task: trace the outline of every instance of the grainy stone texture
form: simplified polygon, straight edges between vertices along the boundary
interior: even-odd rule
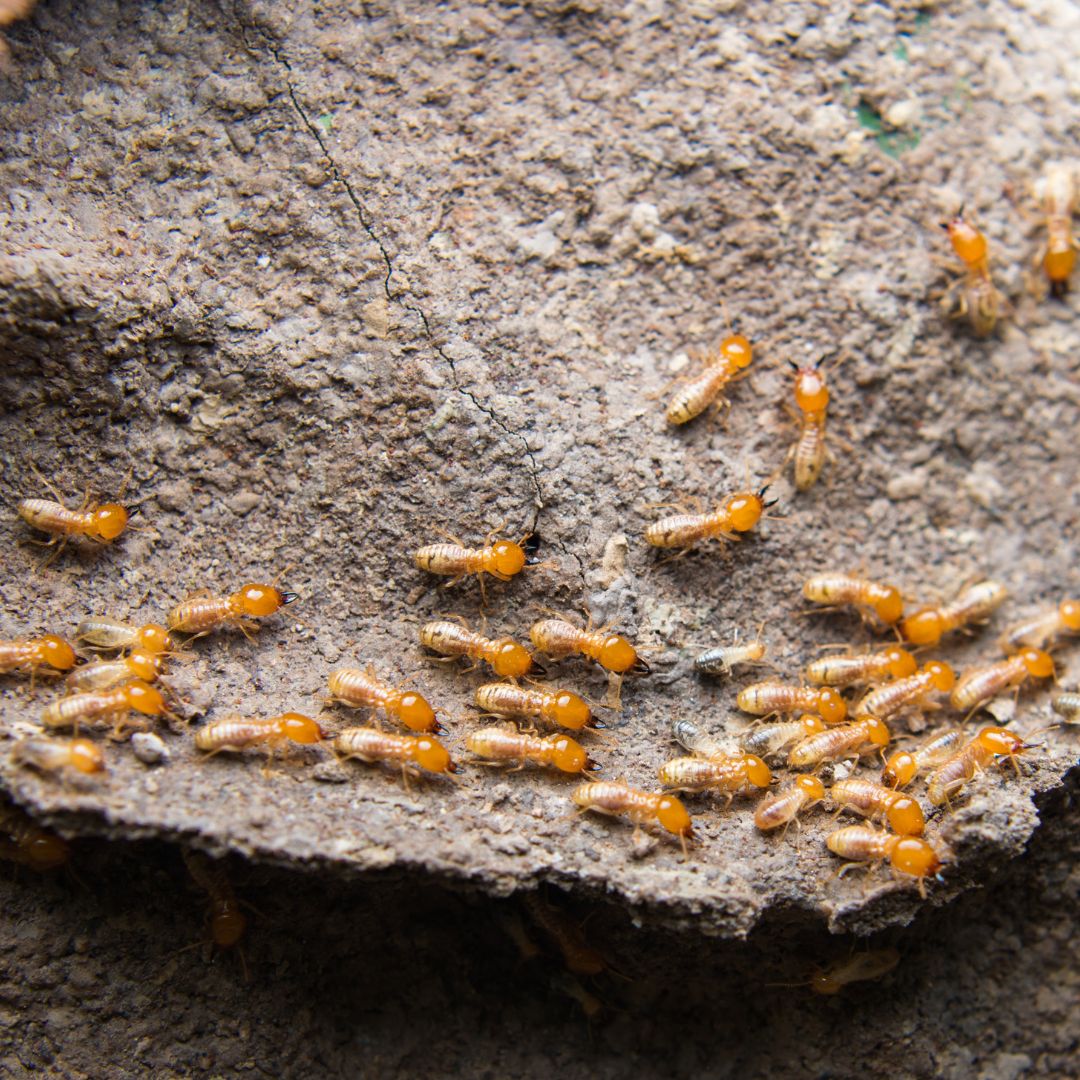
[[[694,679],[693,650],[766,622],[778,669],[791,675],[820,644],[865,637],[856,619],[797,618],[799,582],[815,569],[867,567],[920,596],[946,594],[980,573],[1005,581],[1016,597],[994,627],[1076,590],[1077,300],[1037,301],[1025,271],[1042,235],[1023,210],[1025,184],[1077,142],[1076,9],[1067,4],[958,6],[926,12],[914,5],[547,3],[516,6],[159,4],[47,3],[9,33],[18,73],[3,85],[0,432],[6,503],[43,492],[29,462],[74,498],[87,482],[113,493],[130,470],[144,528],[107,549],[70,548],[44,572],[13,515],[0,522],[0,635],[69,628],[85,613],[153,619],[195,587],[227,588],[281,572],[304,600],[249,642],[234,633],[201,640],[175,674],[186,716],[313,711],[332,665],[371,661],[392,681],[407,677],[453,715],[448,743],[462,750],[471,690],[483,677],[427,666],[414,646],[417,626],[434,614],[480,615],[475,584],[443,590],[411,567],[410,551],[445,527],[476,542],[493,526],[538,531],[553,566],[487,589],[489,625],[523,635],[538,606],[589,610],[649,646],[654,676],[629,684],[611,736],[595,752],[609,774],[648,786],[671,749],[669,720],[688,712],[720,731],[740,729],[731,686]],[[501,896],[544,882],[633,906],[636,918],[725,937],[743,937],[767,914],[863,933],[910,920],[925,904],[883,874],[834,879],[824,817],[809,821],[798,844],[755,834],[745,805],[721,815],[698,798],[700,841],[690,862],[666,841],[636,847],[623,823],[567,819],[569,782],[469,768],[458,784],[434,782],[408,790],[376,771],[348,765],[346,783],[318,749],[264,777],[257,760],[196,762],[187,733],[163,732],[171,760],[152,771],[116,746],[105,782],[68,788],[0,764],[3,783],[18,801],[70,834],[165,838],[325,872],[416,871]],[[780,515],[740,545],[663,564],[639,539],[656,503],[714,497],[775,473],[792,439],[785,363],[841,351],[852,355],[832,376],[836,462],[806,496],[779,479]],[[941,906],[1024,848],[1039,820],[1032,795],[1056,787],[1077,753],[1075,732],[1054,730],[1016,776],[992,774],[958,812],[932,825],[954,862],[929,904]],[[996,277],[1015,309],[998,337],[982,343],[942,319],[930,296],[946,284],[939,221],[964,201],[992,239]],[[724,304],[738,329],[763,345],[725,420],[668,431],[662,409],[668,381],[724,330]],[[6,682],[1,690],[7,735],[28,731],[46,696]],[[1025,731],[1048,722],[1047,693],[1023,694],[1013,725]],[[990,632],[945,650],[958,664],[994,652]],[[604,682],[567,662],[559,679],[598,698]],[[858,108],[908,126],[873,136]],[[1059,656],[1061,681],[1075,685],[1080,663],[1069,649]]]

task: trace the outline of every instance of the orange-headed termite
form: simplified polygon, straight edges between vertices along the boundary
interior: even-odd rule
[[[177,646],[165,627],[154,623],[136,626],[105,618],[93,618],[81,621],[76,628],[76,639],[94,649],[105,651],[132,649],[140,649],[154,654],[175,652]]]
[[[761,758],[754,754],[719,754],[708,758],[698,756],[677,758],[668,761],[661,766],[658,773],[661,784],[664,788],[684,791],[713,791],[727,794],[729,804],[736,794],[752,794],[756,790],[766,790],[772,783],[771,771]]]
[[[947,663],[940,661],[930,661],[915,674],[889,682],[869,692],[856,704],[855,713],[856,718],[871,716],[887,719],[903,709],[922,702],[931,692],[949,692],[955,684],[956,680],[953,670]]]
[[[383,762],[399,766],[405,779],[410,775],[419,776],[421,770],[433,773],[454,773],[457,769],[448,751],[434,736],[393,734],[371,727],[355,727],[342,730],[334,740],[334,749],[341,760],[359,760],[369,764]]]
[[[524,893],[523,903],[536,925],[542,929],[559,950],[567,970],[576,974],[593,976],[601,974],[609,966],[602,954],[587,944],[579,925],[558,909],[547,903],[536,893]]]
[[[789,451],[785,463],[790,460],[794,461],[795,486],[798,491],[808,490],[817,482],[829,454],[826,443],[827,410],[831,394],[826,385],[824,374],[816,364],[803,367],[792,361],[788,361],[795,372],[794,398],[798,413],[800,431],[796,441]]]
[[[1054,664],[1050,655],[1041,649],[1026,647],[1016,654],[998,662],[968,669],[958,679],[951,695],[951,704],[958,710],[966,712],[973,711],[990,701],[1004,690],[1020,686],[1029,678],[1046,678],[1054,676]]]
[[[915,751],[899,750],[890,755],[882,772],[882,783],[894,788],[903,788],[919,774],[946,761],[954,755],[963,744],[963,732],[959,729],[947,729],[934,736]]]
[[[66,685],[71,692],[108,689],[124,682],[137,678],[149,683],[156,681],[164,667],[161,653],[152,653],[142,649],[135,649],[130,654],[114,660],[101,660],[79,667],[67,676]]]
[[[249,583],[233,594],[221,596],[209,595],[195,595],[181,602],[168,613],[167,622],[169,630],[201,637],[223,626],[235,626],[247,634],[258,629],[258,624],[250,620],[271,616],[283,607],[299,599],[298,593],[281,591],[273,585]]]
[[[96,744],[86,739],[49,739],[38,737],[28,737],[16,743],[12,751],[12,761],[44,773],[55,773],[72,772],[86,774],[98,773],[105,770],[104,754]]]
[[[49,871],[65,864],[70,858],[71,853],[69,845],[60,836],[38,825],[23,811],[14,804],[0,804],[0,857],[40,872]]]
[[[878,682],[888,678],[899,679],[915,674],[918,665],[911,653],[897,646],[890,647],[870,653],[825,656],[809,663],[805,669],[805,676],[810,682],[821,685],[840,686]]]
[[[18,506],[18,512],[25,522],[33,528],[52,535],[56,539],[66,539],[75,536],[82,536],[101,543],[110,543],[121,535],[127,527],[130,513],[121,504],[113,503],[84,506],[74,510],[68,508],[56,500],[34,498],[21,500]]]
[[[420,631],[420,641],[425,648],[441,656],[451,658],[467,657],[476,660],[485,660],[498,676],[505,678],[522,677],[533,668],[533,659],[525,647],[508,637],[492,639],[471,630],[467,625],[452,620],[440,620],[425,624]]]
[[[883,623],[891,625],[899,621],[903,613],[903,600],[897,588],[852,575],[836,572],[827,572],[812,576],[803,584],[803,595],[807,600],[833,608],[852,606],[862,612],[870,612]]]
[[[575,693],[565,690],[550,690],[542,688],[526,689],[511,683],[489,683],[477,688],[475,696],[476,704],[486,713],[513,719],[538,719],[571,730],[581,730],[588,726],[598,726],[587,703]]]
[[[856,722],[832,727],[803,739],[792,748],[788,756],[788,764],[794,768],[811,768],[826,762],[838,761],[881,749],[888,744],[890,736],[887,726],[877,717],[867,717]]]
[[[438,732],[443,729],[436,718],[435,711],[423,696],[417,692],[396,688],[378,678],[371,669],[344,668],[333,671],[327,680],[332,700],[349,706],[380,710],[395,718],[411,730],[421,732]]]
[[[693,838],[692,819],[682,803],[676,796],[663,792],[647,792],[617,781],[593,781],[580,784],[571,795],[574,802],[582,811],[593,811],[614,816],[626,816],[635,824],[635,834],[643,824],[654,823],[680,838],[685,852],[687,840]]]
[[[1076,165],[1064,163],[1051,163],[1046,166],[1044,174],[1035,185],[1035,194],[1040,200],[1046,220],[1047,238],[1035,260],[1036,264],[1040,263],[1050,282],[1051,290],[1056,297],[1067,293],[1070,277],[1075,266],[1078,244],[1072,233],[1072,218],[1080,205]]]
[[[1000,758],[1008,758],[1019,775],[1018,756],[1032,747],[1015,733],[1000,727],[988,727],[981,730],[977,736],[959,749],[929,776],[927,794],[932,805],[939,806],[946,804],[982,771],[989,764]]]
[[[1073,691],[1057,694],[1052,703],[1053,710],[1063,718],[1065,723],[1072,724],[1080,723],[1080,693]]]
[[[466,740],[467,748],[479,757],[495,763],[516,763],[521,767],[530,764],[554,768],[567,773],[579,773],[596,770],[600,767],[590,759],[584,748],[569,736],[556,733],[543,737],[522,733],[513,728],[494,726],[471,733]]]
[[[254,745],[265,746],[272,757],[278,748],[289,742],[304,745],[311,745],[327,738],[327,734],[314,719],[298,713],[286,713],[277,716],[266,718],[227,717],[207,723],[195,733],[194,744],[198,750],[211,754],[227,750],[241,750]]]
[[[43,672],[60,672],[72,670],[78,660],[72,646],[59,636],[48,634],[37,638],[0,641],[0,674],[18,673],[39,674]]]
[[[738,708],[753,715],[762,716],[803,711],[816,713],[828,724],[840,723],[847,716],[847,706],[841,695],[834,688],[805,687],[768,681],[744,687],[737,695]]]
[[[686,382],[670,402],[666,414],[668,422],[673,425],[685,424],[699,415],[719,398],[718,404],[729,405],[721,395],[725,387],[752,363],[752,349],[750,341],[742,335],[730,334],[721,341],[717,349],[705,355],[705,368],[701,373]]]
[[[756,492],[740,492],[727,497],[716,511],[698,514],[681,514],[662,519],[647,527],[644,535],[647,543],[658,548],[690,550],[697,543],[711,539],[740,540],[740,535],[755,528],[761,519],[764,510],[773,503],[764,503],[767,486]]]
[[[1025,647],[1044,648],[1060,634],[1072,634],[1080,632],[1080,600],[1066,599],[1056,608],[1013,625],[1004,632],[998,639],[999,646],[1004,653],[1011,654]]]
[[[836,995],[852,983],[879,979],[896,968],[900,960],[900,953],[894,948],[885,948],[856,953],[849,958],[837,962],[814,972],[809,983],[812,992],[823,995]]]
[[[826,730],[826,726],[822,718],[814,714],[805,714],[797,720],[773,723],[751,728],[739,737],[739,745],[746,752],[759,755],[762,759],[776,756],[796,742],[809,736]]]
[[[840,810],[849,810],[871,819],[886,821],[894,833],[905,835],[921,835],[925,828],[925,818],[921,807],[915,799],[888,787],[861,778],[851,778],[834,782],[829,791],[829,799]]]
[[[648,664],[640,657],[632,644],[622,635],[609,633],[606,629],[599,630],[583,629],[564,619],[550,618],[535,622],[530,629],[530,639],[537,650],[554,659],[580,654],[592,660],[607,671],[619,675],[631,672],[646,674],[650,671]]]
[[[451,542],[428,545],[417,550],[414,557],[416,566],[422,570],[453,579],[446,584],[452,585],[469,575],[490,575],[501,581],[509,581],[528,565],[536,565],[538,561],[528,542],[528,535],[518,543],[507,539],[497,539],[497,530],[488,535],[480,548],[469,548],[459,539],[453,537]]]
[[[951,313],[953,305],[952,296],[959,289],[960,300],[955,313],[959,317],[968,316],[976,336],[987,337],[993,332],[1001,310],[1002,299],[990,275],[987,240],[983,233],[965,219],[962,208],[951,221],[942,224],[957,255],[965,265],[964,276],[949,287],[942,299],[943,308]]]
[[[60,698],[48,706],[42,714],[41,723],[47,729],[79,728],[83,723],[103,721],[113,724],[112,738],[122,739],[129,730],[144,730],[146,726],[143,721],[129,718],[132,711],[151,717],[166,715],[167,711],[162,695],[157,689],[140,680],[133,680],[123,685],[109,690],[83,692]]]
[[[903,619],[900,632],[908,642],[917,645],[937,645],[945,634],[973,623],[985,621],[997,607],[1001,605],[1008,596],[1007,590],[997,582],[987,580],[971,586],[963,591],[953,600],[941,605],[924,607]]]
[[[247,922],[231,884],[222,866],[201,853],[182,847],[182,857],[192,879],[210,898],[210,934],[215,945],[224,950],[237,945],[245,933]]]
[[[807,775],[799,777],[776,793],[768,796],[758,805],[754,815],[755,826],[762,831],[768,831],[782,826],[786,828],[793,821],[798,822],[798,814],[814,806],[825,798],[826,790],[821,780],[814,776]]]
[[[892,834],[870,826],[859,825],[842,828],[826,837],[827,849],[850,862],[877,863],[888,861],[894,872],[917,878],[921,895],[925,896],[925,877],[938,875],[943,863],[932,845],[920,837]],[[843,867],[842,874],[851,867]]]

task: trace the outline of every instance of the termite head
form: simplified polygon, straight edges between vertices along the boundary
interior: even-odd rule
[[[897,841],[890,854],[890,863],[895,870],[921,879],[936,875],[942,867],[942,863],[936,851],[928,842],[913,836],[904,836]]]
[[[732,530],[739,532],[751,531],[760,521],[764,508],[761,495],[754,493],[738,493],[726,499],[725,508]]]
[[[818,691],[817,702],[817,710],[825,723],[830,724],[838,723],[844,720],[847,714],[846,702],[837,690],[827,687]]]
[[[796,378],[794,394],[797,407],[805,414],[820,413],[827,408],[830,396],[823,377],[816,366],[808,367],[800,367],[795,364]]]
[[[955,217],[940,225],[946,232],[958,257],[967,264],[975,263],[986,257],[987,249],[987,241],[981,232],[963,218],[964,207],[962,205]]]
[[[123,695],[125,700],[130,708],[145,715],[154,716],[161,716],[166,710],[164,700],[160,692],[142,680],[136,679],[126,684],[123,688]]]
[[[88,774],[103,771],[105,767],[104,756],[100,748],[94,743],[85,739],[73,739],[69,747],[69,764],[78,771]]]
[[[885,586],[873,604],[873,608],[878,618],[883,622],[890,625],[896,622],[901,618],[903,611],[903,600],[899,590],[892,586]],[[907,674],[913,673],[914,669]]]
[[[750,341],[742,335],[732,334],[723,340],[719,347],[719,351],[732,367],[739,369],[746,369],[752,363],[752,347]]]
[[[525,648],[510,638],[504,638],[497,643],[494,656],[490,664],[497,675],[506,678],[516,678],[527,674],[533,666],[533,659]]]
[[[127,527],[129,515],[126,509],[118,504],[104,504],[97,507],[93,514],[93,527],[95,535],[101,540],[106,542],[114,540],[122,534]]]
[[[153,653],[160,653],[172,651],[174,647],[174,642],[165,627],[157,624],[146,624],[136,632],[135,639],[140,648]]]
[[[810,775],[802,775],[796,781],[796,786],[802,790],[804,794],[815,801],[820,801],[824,799],[826,794],[826,790],[823,782],[818,777]]]
[[[505,579],[509,579],[521,571],[528,562],[528,555],[521,545],[509,540],[499,540],[486,550],[486,557],[487,567],[493,575]]]
[[[243,586],[236,596],[236,600],[243,614],[254,617],[262,617],[272,615],[283,606],[296,601],[299,597],[297,593],[279,591],[275,586],[255,583],[250,583]]]
[[[77,659],[73,647],[57,635],[45,635],[35,641],[38,654],[42,662],[59,671],[68,671],[76,665]]]
[[[1001,727],[988,727],[981,730],[976,737],[977,741],[983,748],[996,756],[1006,756],[1012,758],[1029,748],[1028,744],[1013,732]]]
[[[660,825],[668,831],[685,839],[693,838],[692,819],[680,800],[673,796],[665,795],[660,798],[657,807],[657,819]]]
[[[1054,673],[1054,663],[1049,654],[1039,648],[1025,648],[1018,655],[1029,675],[1040,678],[1051,677]]]
[[[890,739],[890,734],[888,728],[883,721],[875,717],[868,717],[861,721],[868,741],[879,747],[883,747],[887,745]]]
[[[611,635],[605,639],[597,659],[601,666],[607,670],[617,674],[622,674],[632,670],[639,673],[647,673],[651,670],[639,657],[635,649],[626,638],[620,635]]]
[[[1059,611],[1059,616],[1062,624],[1067,630],[1074,631],[1080,631],[1080,600],[1065,600],[1060,604]]]
[[[923,672],[929,676],[931,684],[939,691],[946,692],[952,690],[956,682],[955,673],[950,665],[942,661],[930,661],[923,667]]]
[[[246,918],[233,901],[225,900],[215,904],[210,924],[211,936],[214,944],[223,949],[234,947],[242,938],[246,929]]]
[[[43,830],[35,831],[34,835],[20,846],[27,863],[33,870],[44,871],[54,869],[66,863],[70,857],[70,848],[62,838],[52,833]]]
[[[599,766],[589,758],[587,752],[573,739],[567,736],[559,736],[554,740],[553,764],[561,771],[569,773],[576,773],[599,770]]]
[[[935,609],[928,607],[917,611],[903,620],[901,627],[901,633],[906,640],[915,645],[933,645],[938,643],[943,635],[944,629],[940,613]]]
[[[889,806],[886,814],[890,827],[895,834],[916,836],[921,835],[925,827],[925,819],[920,805],[916,800],[906,796],[902,796],[895,799]]]
[[[327,734],[315,720],[302,714],[291,712],[277,717],[277,730],[281,736],[299,744],[308,745],[314,744],[326,738]]]
[[[587,703],[579,696],[571,691],[559,691],[555,698],[553,719],[561,726],[573,730],[580,730],[587,726],[600,726],[594,719]]]
[[[434,710],[422,695],[413,691],[404,691],[399,697],[396,710],[399,718],[405,726],[415,731],[438,732],[443,729],[436,718]]]
[[[918,768],[917,760],[909,751],[898,751],[890,756],[882,774],[882,781],[887,786],[895,788],[906,786],[916,775]]]
[[[436,773],[448,772],[452,773],[456,772],[456,768],[447,749],[434,738],[421,737],[416,740],[414,758],[417,765],[428,771]]]
[[[138,678],[148,682],[156,678],[161,671],[162,661],[161,656],[144,649],[134,649],[126,659],[127,668]]]
[[[900,647],[894,646],[885,651],[887,670],[890,676],[894,678],[905,678],[915,673],[917,669],[917,662],[911,653]]]

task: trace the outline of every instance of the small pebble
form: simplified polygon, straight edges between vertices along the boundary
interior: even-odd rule
[[[138,760],[147,765],[165,764],[169,758],[169,750],[161,738],[155,734],[146,732],[140,732],[133,735],[131,740],[134,754]]]
[[[312,777],[316,780],[328,783],[345,783],[349,778],[347,772],[337,760],[322,761],[312,769]]]

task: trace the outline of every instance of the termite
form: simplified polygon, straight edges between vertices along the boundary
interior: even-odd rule
[[[1078,243],[1072,234],[1072,218],[1080,204],[1075,167],[1062,163],[1047,164],[1043,177],[1036,184],[1036,195],[1040,197],[1046,221],[1047,238],[1035,261],[1036,265],[1041,264],[1049,280],[1053,295],[1060,297],[1067,293],[1070,277],[1075,266]]]
[[[669,404],[666,414],[668,422],[673,425],[685,424],[699,415],[719,398],[719,404],[726,406],[730,403],[720,395],[726,386],[748,368],[752,361],[752,349],[750,341],[742,335],[730,334],[721,341],[715,352],[706,355],[704,369],[700,374],[686,382]]]
[[[575,693],[564,690],[550,690],[542,688],[525,689],[511,683],[490,683],[478,687],[475,694],[476,703],[485,713],[513,719],[538,719],[571,730],[581,730],[588,726],[598,726],[587,703]]]
[[[526,675],[533,667],[533,658],[523,646],[508,637],[492,639],[473,631],[466,625],[454,621],[440,620],[425,624],[420,631],[420,643],[427,649],[441,656],[451,658],[465,657],[486,662],[498,676],[505,678],[516,678]]]
[[[906,708],[921,703],[932,692],[950,692],[956,683],[955,673],[949,664],[941,661],[930,661],[915,674],[889,682],[867,693],[855,706],[855,716],[859,718],[870,716],[886,719]]]
[[[559,910],[547,903],[537,893],[524,893],[523,903],[536,925],[543,930],[561,953],[566,970],[580,975],[595,976],[606,970],[608,965],[602,954],[597,950],[589,946],[577,924]]]
[[[908,642],[917,645],[937,645],[945,634],[973,623],[985,621],[1008,596],[1007,590],[997,582],[987,580],[971,586],[963,591],[954,600],[938,606],[926,606],[906,617],[901,624],[901,633]]]
[[[42,726],[48,729],[78,728],[82,723],[100,721],[112,722],[113,727],[112,738],[121,740],[129,730],[145,730],[145,722],[130,719],[130,713],[135,712],[151,717],[166,715],[167,711],[162,695],[157,689],[140,680],[133,680],[123,685],[106,691],[91,691],[74,694],[56,700],[45,709],[41,718]]]
[[[739,492],[727,497],[715,511],[698,514],[681,514],[662,519],[647,527],[644,535],[647,543],[657,548],[690,550],[697,543],[711,539],[735,541],[742,538],[737,534],[751,531],[759,523],[765,509],[774,504],[763,501],[768,485],[757,492]]]
[[[407,785],[408,775],[419,776],[422,771],[439,774],[456,772],[456,767],[448,751],[434,736],[393,734],[371,727],[355,727],[342,730],[334,740],[334,750],[342,761],[355,759],[368,763],[389,763],[399,766]]]
[[[619,675],[631,672],[645,674],[651,672],[648,664],[640,657],[632,644],[622,635],[609,633],[606,629],[594,630],[581,628],[562,618],[549,618],[534,623],[530,629],[530,639],[537,650],[554,659],[563,658],[573,654],[580,654],[592,660],[607,671]]]
[[[742,689],[737,696],[737,707],[745,712],[759,716],[764,716],[802,711],[817,713],[827,724],[840,723],[847,716],[847,707],[843,698],[836,690],[829,687],[805,687],[768,681],[753,684]]]
[[[153,624],[136,626],[105,618],[92,618],[80,622],[76,629],[76,640],[96,649],[107,651],[129,649],[139,649],[156,654],[176,652],[177,645],[164,626]]]
[[[56,672],[70,671],[78,660],[72,646],[59,636],[48,634],[37,638],[0,641],[0,674],[25,673],[36,675],[45,671]]]
[[[795,487],[799,491],[806,491],[816,483],[820,476],[829,453],[826,440],[827,410],[830,398],[824,375],[817,364],[802,366],[793,361],[788,362],[795,372],[794,395],[800,428],[798,437],[789,451],[784,463],[794,460]]]
[[[240,908],[240,904],[222,866],[200,853],[182,847],[182,858],[192,879],[210,898],[210,934],[215,945],[224,950],[238,945],[246,930],[247,920]]]
[[[21,500],[18,505],[18,512],[24,521],[33,528],[51,535],[64,543],[71,537],[81,536],[103,544],[111,543],[126,530],[130,512],[118,503],[90,504],[86,501],[79,509],[69,509],[59,500],[33,498]]]
[[[959,729],[947,729],[932,737],[915,751],[899,750],[890,755],[882,772],[882,783],[894,788],[902,788],[911,782],[917,775],[950,759],[963,744],[963,732]]]
[[[600,769],[590,758],[584,748],[571,737],[557,733],[543,737],[522,733],[513,728],[495,726],[482,729],[469,735],[466,741],[467,748],[479,757],[495,763],[516,762],[521,769],[527,764],[554,768],[567,773],[580,773]]]
[[[807,600],[833,608],[849,605],[864,613],[870,612],[886,625],[892,625],[899,621],[903,614],[903,600],[898,588],[852,575],[836,572],[828,572],[815,575],[806,580],[803,586],[803,595]]]
[[[951,704],[958,710],[971,713],[1007,689],[1018,688],[1029,678],[1046,678],[1054,676],[1054,664],[1052,659],[1044,650],[1028,647],[1010,657],[992,664],[971,668],[962,673],[951,694]]]
[[[313,745],[328,737],[317,721],[302,714],[291,712],[268,718],[248,718],[237,716],[224,718],[207,723],[195,733],[194,742],[196,749],[212,755],[228,750],[241,750],[256,745],[265,746],[271,759],[281,745],[290,742],[302,745]]]
[[[888,745],[890,735],[887,726],[877,717],[868,717],[849,724],[836,726],[803,739],[792,748],[788,756],[788,765],[794,768],[811,768],[823,763],[836,761],[858,756],[869,751],[879,750]]]
[[[1080,723],[1080,693],[1073,691],[1059,694],[1054,699],[1052,703],[1053,710],[1062,717],[1066,723],[1073,724]]]
[[[283,592],[274,585],[248,583],[231,595],[216,596],[210,593],[193,595],[172,609],[166,618],[168,630],[200,637],[224,626],[235,626],[248,635],[259,628],[251,619],[272,616],[282,607],[300,599],[296,592]]]
[[[705,675],[730,677],[737,665],[759,665],[763,663],[767,652],[767,643],[757,638],[739,644],[737,631],[736,640],[732,645],[714,647],[700,654],[694,661],[695,670]]]
[[[332,700],[349,706],[379,710],[396,719],[411,730],[419,732],[439,732],[443,730],[432,707],[422,695],[416,692],[393,687],[379,678],[371,669],[344,668],[335,670],[329,675],[328,684]]]
[[[917,662],[911,653],[897,646],[892,646],[882,650],[862,654],[825,656],[811,662],[806,667],[804,673],[809,681],[816,684],[840,687],[863,683],[875,683],[888,678],[899,679],[913,675],[917,670]]]
[[[19,864],[28,866],[35,871],[43,872],[58,868],[69,861],[71,853],[69,845],[60,836],[38,825],[22,810],[11,804],[0,804],[0,857]]]
[[[497,539],[498,529],[488,535],[481,547],[469,549],[461,539],[451,537],[451,542],[428,545],[417,550],[414,557],[416,566],[422,570],[453,579],[446,585],[454,585],[468,575],[479,575],[487,574],[501,581],[509,581],[528,565],[537,565],[538,560],[527,546],[528,536],[516,543],[507,539]]]
[[[640,790],[618,781],[594,781],[581,784],[572,793],[572,799],[582,812],[591,810],[608,815],[628,817],[635,824],[635,836],[643,824],[654,823],[680,838],[685,856],[687,840],[693,838],[692,819],[682,803],[676,796],[662,792],[653,793]]]
[[[989,764],[1000,758],[1008,758],[1019,776],[1017,757],[1031,746],[1015,733],[1000,727],[988,727],[981,730],[977,736],[959,749],[933,772],[928,779],[928,798],[933,806],[945,805],[982,771]]]
[[[755,826],[762,831],[768,831],[782,826],[786,829],[793,821],[798,825],[798,814],[811,808],[825,798],[826,790],[821,780],[814,776],[806,775],[800,777],[774,794],[767,796],[758,806],[754,815]]]
[[[879,863],[888,861],[894,873],[916,877],[921,895],[925,898],[925,878],[937,875],[942,867],[942,861],[933,846],[923,838],[889,833],[870,826],[859,825],[842,828],[826,837],[827,848],[835,854],[852,862],[841,870],[842,875],[855,863]]]
[[[690,753],[704,757],[710,757],[726,753],[724,746],[700,727],[695,721],[687,718],[679,718],[672,722],[671,729],[673,738]]]
[[[902,835],[921,835],[925,828],[925,818],[921,807],[916,800],[893,789],[864,779],[851,778],[834,782],[829,790],[829,798],[839,811],[849,810],[873,820],[885,820],[894,833]]]
[[[1004,632],[997,641],[1003,653],[1011,654],[1025,647],[1044,648],[1060,634],[1080,633],[1080,600],[1065,599],[1056,608],[1013,625]]]
[[[105,770],[104,754],[97,745],[87,739],[49,739],[38,737],[28,737],[15,744],[12,751],[12,758],[14,762],[47,774],[64,773],[69,771],[85,774],[94,774]]]
[[[826,730],[826,726],[821,717],[813,714],[805,714],[797,720],[768,724],[750,729],[740,737],[739,742],[741,749],[748,753],[756,754],[763,758],[774,757],[795,743],[809,736]]]
[[[852,983],[879,979],[896,968],[900,960],[900,953],[894,947],[857,953],[847,959],[839,961],[815,972],[811,978],[810,987],[813,992],[822,995],[836,995]]]
[[[670,760],[660,767],[658,774],[663,788],[684,791],[716,791],[727,795],[729,805],[736,794],[752,794],[755,789],[767,789],[772,783],[771,771],[762,759],[750,753],[715,755],[711,757],[683,757]]]
[[[994,285],[990,272],[987,240],[983,233],[965,219],[962,208],[955,217],[941,226],[946,232],[956,254],[965,265],[964,276],[950,286],[942,299],[942,308],[951,312],[953,294],[960,289],[960,299],[955,314],[962,319],[966,314],[977,337],[987,337],[993,332],[1002,306],[1002,297]]]
[[[107,689],[136,678],[148,683],[156,681],[164,667],[161,654],[152,653],[142,649],[135,649],[129,654],[115,660],[101,660],[79,667],[67,676],[66,685],[71,692]]]

